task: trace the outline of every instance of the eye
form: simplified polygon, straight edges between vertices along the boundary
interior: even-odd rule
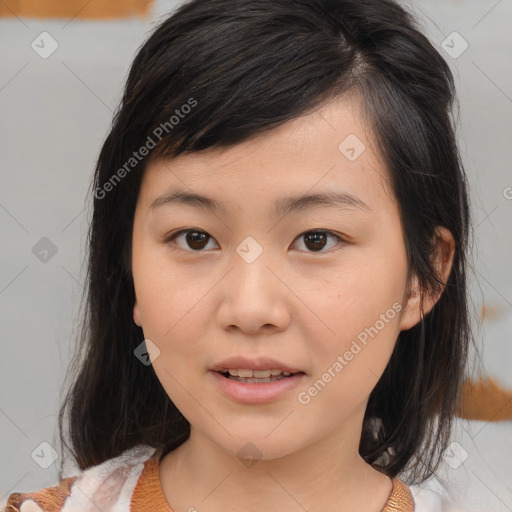
[[[297,240],[304,241],[304,246],[311,250],[307,252],[328,252],[326,251],[322,251],[327,244],[327,241],[329,237],[336,240],[336,242],[340,242],[343,243],[344,241],[341,237],[329,231],[313,230],[304,233],[298,236]],[[333,245],[336,246],[336,243]]]
[[[199,252],[207,246],[205,242],[209,239],[213,239],[210,235],[203,231],[195,229],[184,229],[172,234],[168,239],[167,237],[166,243],[176,243],[175,240],[179,238],[183,235],[185,235],[185,242],[188,246],[194,250],[191,252]],[[179,247],[182,249],[187,250],[187,247]]]
[[[189,252],[205,252],[201,250],[207,248],[209,239],[214,240],[208,233],[197,229],[183,229],[170,235],[164,243],[170,243],[178,245],[182,250],[194,249]],[[296,240],[303,240],[305,248],[310,249],[306,252],[327,252],[321,250],[326,247],[329,237],[336,241],[334,247],[338,243],[344,243],[343,239],[337,235],[329,231],[313,230],[299,235]],[[181,246],[175,241],[180,239],[185,234],[184,241],[185,246]]]

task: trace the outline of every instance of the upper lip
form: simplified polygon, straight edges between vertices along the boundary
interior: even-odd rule
[[[293,373],[303,372],[303,370],[297,368],[269,357],[248,358],[241,356],[236,356],[220,361],[211,368],[212,371],[220,371],[226,369],[245,369],[258,370],[277,369],[288,372]]]

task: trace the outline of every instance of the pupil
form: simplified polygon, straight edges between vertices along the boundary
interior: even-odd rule
[[[317,249],[322,249],[325,245],[326,237],[325,233],[313,233],[305,235],[307,241],[313,240],[314,244],[310,247],[309,247],[307,242],[306,241],[306,246],[308,246],[308,248]]]
[[[195,249],[200,249],[205,245],[200,242],[204,242],[207,236],[205,233],[194,232],[190,232],[186,234],[186,239],[189,246]],[[201,240],[199,241],[195,238],[199,237]]]

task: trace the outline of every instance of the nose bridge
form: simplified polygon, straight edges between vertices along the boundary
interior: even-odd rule
[[[264,246],[265,241],[260,237],[260,243],[255,237],[248,235],[235,249],[236,255],[234,262],[235,278],[240,286],[249,288],[247,291],[252,293],[261,291],[261,287],[265,288],[272,279],[273,276],[268,267],[272,265],[271,259],[270,248]],[[275,286],[275,283],[270,284]]]
[[[283,288],[275,274],[280,274],[276,261],[270,249],[266,249],[263,245],[268,238],[261,237],[261,243],[252,236],[247,236],[236,248],[231,263],[231,270],[226,277],[223,293],[223,303],[219,310],[218,322],[225,329],[229,327],[236,326],[247,333],[256,333],[263,327],[273,326],[280,330],[285,329],[290,320],[290,316],[287,305],[282,301]]]

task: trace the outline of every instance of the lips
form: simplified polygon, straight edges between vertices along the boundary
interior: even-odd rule
[[[227,378],[218,371],[209,371],[208,376],[213,387],[225,396],[238,403],[254,405],[263,404],[278,400],[282,397],[286,396],[290,399],[292,398],[291,391],[301,385],[307,377],[304,372],[296,373],[288,377],[282,377],[277,380],[261,379],[246,379],[236,380],[238,377]]]
[[[225,373],[230,370],[250,370],[255,371],[274,370],[278,370],[281,372],[287,372],[291,374],[298,373],[305,373],[304,371],[296,367],[275,359],[268,357],[249,358],[242,356],[233,356],[233,357],[220,361],[210,368],[211,371]]]

